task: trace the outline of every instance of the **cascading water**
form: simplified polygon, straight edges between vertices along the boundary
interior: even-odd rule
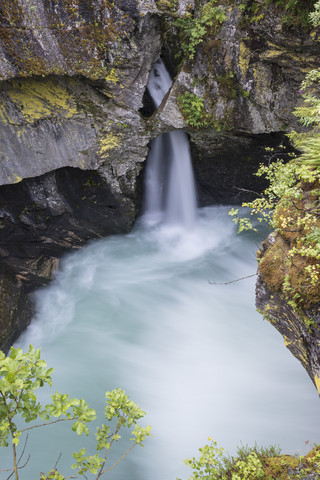
[[[155,63],[150,73],[147,88],[151,96],[155,106],[155,109],[159,107],[164,97],[168,92],[172,85],[172,80],[161,58],[159,58]]]
[[[55,367],[54,389],[86,400],[99,413],[99,424],[103,421],[104,392],[120,386],[147,412],[146,422],[152,426],[153,437],[147,441],[143,449],[134,449],[111,473],[112,480],[174,480],[177,476],[186,480],[191,473],[183,464],[183,459],[196,455],[209,436],[213,437],[232,454],[240,443],[266,445],[278,443],[285,453],[306,453],[308,443],[319,442],[320,420],[318,395],[306,373],[284,346],[281,337],[268,322],[264,322],[254,307],[254,280],[211,286],[208,280],[224,282],[253,273],[256,269],[256,236],[253,232],[239,236],[227,213],[229,208],[216,206],[199,209],[192,229],[173,229],[165,223],[150,226],[145,222],[138,222],[131,234],[114,236],[94,242],[62,260],[59,273],[50,285],[36,293],[37,313],[28,329],[18,342],[24,350],[31,343],[42,348],[43,356],[49,367]],[[20,475],[23,480],[34,480],[55,465],[61,450],[63,454],[56,467],[65,475],[74,473],[69,467],[73,463],[72,452],[86,446],[88,453],[95,453],[94,441],[74,435],[66,422],[45,430],[37,429],[31,430],[24,458],[30,453],[31,459]],[[0,452],[0,469],[10,468],[11,464],[9,450]],[[169,162],[167,141],[153,142]],[[111,457],[111,463],[123,455],[125,448],[120,441]],[[150,213],[163,206],[162,192],[154,206],[147,202]],[[48,403],[49,392],[41,391],[40,397],[44,404]],[[7,480],[8,474],[0,471],[0,480]],[[164,176],[162,161],[157,167]]]
[[[171,225],[181,225],[188,228],[194,224],[197,213],[197,204],[188,137],[184,131],[173,131],[162,135],[154,139],[151,143],[151,149],[147,159],[145,204],[144,208],[145,220],[152,224],[161,222]],[[172,85],[172,81],[163,62],[160,58],[155,64],[151,72],[147,87],[156,107],[159,107],[165,95]]]

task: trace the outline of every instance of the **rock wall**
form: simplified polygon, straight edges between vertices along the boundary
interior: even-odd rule
[[[284,141],[284,133],[297,125],[291,112],[299,103],[299,85],[307,70],[320,65],[319,32],[285,27],[281,10],[268,1],[234,1],[220,2],[225,18],[221,25],[209,24],[193,58],[184,55],[180,46],[186,41],[184,29],[177,25],[176,18],[200,18],[204,0],[2,0],[0,7],[0,220],[0,344],[6,350],[28,322],[32,314],[31,292],[51,279],[62,254],[72,248],[78,248],[90,238],[128,231],[139,212],[143,178],[143,166],[147,156],[149,141],[158,134],[175,129],[183,129],[189,134],[200,203],[240,203],[264,188],[263,182],[252,175],[264,158],[264,146],[275,146]],[[151,67],[161,53],[174,77],[173,85],[157,112],[152,113],[146,93],[146,85]],[[206,123],[199,128],[192,128],[185,113],[181,113],[180,98],[186,91],[202,101]],[[257,8],[254,16],[247,15],[253,2]]]
[[[284,339],[285,345],[300,362],[307,371],[319,394],[320,394],[320,313],[319,306],[303,311],[292,308],[285,297],[279,292],[272,291],[260,274],[256,286],[256,305],[261,314],[280,332]]]

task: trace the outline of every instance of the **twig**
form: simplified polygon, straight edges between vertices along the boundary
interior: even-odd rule
[[[14,473],[14,469],[5,469],[7,470],[0,469],[0,471],[7,472],[12,471],[12,472],[9,476],[8,478],[7,476],[7,480],[9,480],[15,472]],[[26,466],[30,459],[30,455],[29,455],[24,465],[23,465],[19,467],[17,467],[18,470],[22,469]]]
[[[22,429],[21,432],[23,432],[36,428],[38,428],[50,425],[61,422],[68,421],[72,421],[77,419],[79,417],[66,418],[62,418],[60,417],[56,420],[52,421],[37,425],[36,425]]]
[[[61,458],[62,454],[62,452],[60,452],[60,453],[54,467],[54,469],[56,469],[59,462]]]
[[[128,453],[138,444],[136,443],[135,443],[123,454],[121,458],[116,461],[112,466],[105,470],[101,472],[101,476],[102,475],[107,472],[114,468],[118,463],[123,460]],[[97,478],[99,478],[98,476]]]
[[[28,435],[27,433],[23,448],[22,452],[17,462],[17,464],[18,466],[25,452],[26,447],[28,440]],[[29,457],[27,458],[30,458],[30,454]]]
[[[235,189],[239,190],[239,192],[236,196],[237,198],[240,194],[240,192],[245,192],[252,193],[262,198],[264,198],[262,197],[264,196],[259,193],[255,191],[247,189],[234,186]]]
[[[214,285],[226,285],[240,281],[257,275],[257,273],[249,275],[227,282],[214,282],[208,281],[209,284]]]

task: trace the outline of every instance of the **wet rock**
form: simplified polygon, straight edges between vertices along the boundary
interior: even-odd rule
[[[26,179],[15,185],[0,187],[0,201],[2,206],[0,236],[0,339],[2,348],[7,348],[29,322],[32,312],[31,294],[35,289],[48,283],[57,270],[61,255],[73,249],[80,248],[87,240],[108,235],[127,232],[131,226],[136,214],[131,202],[123,196],[118,198],[114,196],[104,178],[94,171],[82,171],[78,169],[66,168],[32,179]]]
[[[0,266],[0,340],[1,348],[4,352],[8,351],[10,347],[30,322],[31,314],[32,310],[30,300],[26,293],[24,285],[24,279],[22,275],[15,274],[9,267],[6,267],[1,261]]]
[[[288,297],[282,292],[283,278],[282,272],[280,272],[280,283],[277,280],[285,252],[283,246],[281,249],[281,259],[274,257],[275,264],[272,269],[271,276],[272,280],[265,278],[265,266],[262,273],[260,270],[256,286],[256,306],[258,310],[283,336],[285,345],[300,362],[308,373],[312,381],[320,394],[320,306],[316,304],[307,309],[293,307],[288,300]],[[263,244],[259,255],[261,261],[270,248],[275,245],[278,240],[276,234],[271,234]]]

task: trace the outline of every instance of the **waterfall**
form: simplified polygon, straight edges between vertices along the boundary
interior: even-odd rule
[[[172,225],[181,225],[188,228],[192,226],[197,216],[197,203],[188,137],[184,131],[174,131],[160,135],[150,143],[150,150],[147,161],[145,188],[144,218],[149,223],[156,224],[161,222]],[[155,63],[149,77],[147,88],[157,109],[172,84],[172,80],[162,60],[158,59]]]

